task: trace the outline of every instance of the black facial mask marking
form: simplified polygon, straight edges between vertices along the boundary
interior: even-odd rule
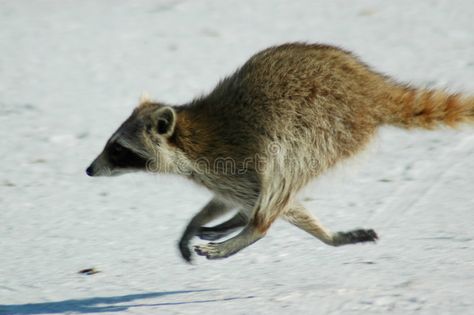
[[[147,160],[140,156],[135,153],[129,149],[117,143],[113,143],[108,147],[107,152],[109,160],[113,166],[120,168],[125,168],[144,169],[146,168]]]

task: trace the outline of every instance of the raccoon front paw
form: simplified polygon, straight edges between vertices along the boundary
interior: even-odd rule
[[[207,244],[198,245],[194,246],[194,250],[197,254],[201,256],[205,256],[208,259],[220,259],[225,258],[229,255],[226,252],[221,250],[221,248],[220,244],[211,242]]]
[[[189,245],[189,242],[181,241],[180,241],[178,245],[178,247],[180,251],[182,257],[186,262],[191,263],[192,257],[192,253],[188,245]]]

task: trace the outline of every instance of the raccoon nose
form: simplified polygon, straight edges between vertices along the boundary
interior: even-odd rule
[[[89,176],[93,176],[93,171],[92,166],[89,166],[86,170],[86,174]]]

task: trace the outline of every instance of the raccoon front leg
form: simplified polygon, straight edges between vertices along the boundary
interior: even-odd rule
[[[317,238],[328,245],[335,246],[365,242],[375,242],[378,238],[378,237],[375,231],[371,229],[358,229],[345,232],[332,232],[324,227],[312,214],[299,203],[296,203],[290,207],[282,214],[282,218]]]
[[[242,249],[254,243],[264,236],[264,233],[258,230],[254,225],[250,223],[236,236],[230,239],[220,243],[215,243],[211,242],[207,244],[197,245],[193,248],[198,255],[204,256],[209,259],[221,259],[226,258],[236,253]]]
[[[246,226],[238,235],[223,242],[217,243],[211,243],[200,245],[194,247],[195,252],[199,255],[204,256],[208,259],[220,259],[228,257],[236,253],[246,247],[254,243],[263,237],[273,222],[287,206],[291,199],[291,192],[286,193],[285,189],[288,185],[277,185],[262,185],[264,188],[260,194],[252,213],[251,218]]]
[[[213,241],[224,237],[230,234],[238,229],[243,227],[247,225],[248,221],[249,221],[247,216],[241,212],[238,212],[237,214],[228,220],[220,224],[210,227],[201,227],[196,235],[200,238],[204,240],[208,240]]]
[[[216,198],[214,198],[206,204],[191,220],[187,226],[179,242],[179,249],[182,256],[187,262],[191,262],[191,251],[189,248],[189,243],[192,238],[196,235],[201,227],[207,223],[220,216],[228,212],[232,207],[228,204]]]

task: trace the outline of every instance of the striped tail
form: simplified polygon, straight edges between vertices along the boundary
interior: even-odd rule
[[[418,128],[433,129],[442,125],[453,127],[463,123],[474,123],[474,96],[466,96],[459,94],[450,94],[441,90],[418,89],[410,88],[404,88],[392,94],[390,98],[392,102],[389,107],[390,111],[387,116],[383,119],[385,123],[404,128]]]

